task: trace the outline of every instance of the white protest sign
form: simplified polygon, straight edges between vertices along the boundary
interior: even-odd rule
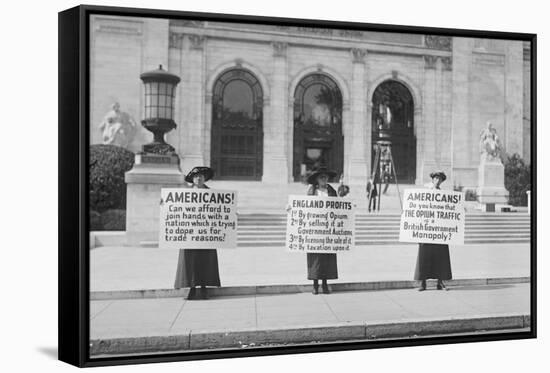
[[[464,194],[461,192],[438,190],[439,189],[406,189],[404,192],[403,203],[403,211],[401,217],[399,242],[410,242],[464,245],[465,216],[464,202]]]
[[[323,197],[290,195],[289,200],[290,210],[287,216],[286,245],[288,251],[294,252],[327,253],[346,252],[351,250],[354,245],[355,213],[355,207],[351,201],[336,197]]]
[[[216,249],[237,248],[237,217],[236,213],[237,201],[237,195],[236,191],[189,188],[162,188],[161,195],[159,237],[159,247],[165,249]]]

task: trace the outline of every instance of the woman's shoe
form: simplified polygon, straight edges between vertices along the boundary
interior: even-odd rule
[[[439,280],[438,281],[437,286],[437,290],[446,290],[447,292],[448,288],[444,285],[443,281]]]
[[[199,299],[197,295],[197,291],[195,287],[191,287],[189,291],[187,297],[186,297],[183,299],[190,300],[194,300]]]
[[[322,292],[325,294],[329,294],[330,292],[328,286],[327,280],[325,279],[323,280],[322,281]]]
[[[318,286],[318,280],[313,280],[313,288],[312,293],[313,295],[317,295],[318,293],[319,284]]]
[[[426,283],[427,282],[423,281],[422,280],[421,285],[418,289],[418,291],[425,291],[426,289]]]

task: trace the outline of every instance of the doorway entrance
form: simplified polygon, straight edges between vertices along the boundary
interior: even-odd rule
[[[309,75],[302,79],[295,90],[294,99],[294,125],[293,176],[295,181],[302,181],[314,169],[320,166],[325,166],[341,175],[343,168],[343,146],[342,123],[342,99],[341,92],[334,80],[325,74],[316,73]]]
[[[376,141],[383,138],[392,142],[391,151],[398,183],[403,183],[414,184],[416,176],[416,138],[414,132],[414,105],[413,98],[408,88],[400,82],[393,80],[389,80],[380,84],[374,91],[372,102],[372,159],[374,159]],[[393,172],[386,167],[385,170],[393,176]]]
[[[216,170],[216,179],[235,180],[261,180],[263,163],[263,93],[259,82],[251,72],[243,69],[232,69],[222,74],[217,80],[213,88],[211,146],[211,166]]]

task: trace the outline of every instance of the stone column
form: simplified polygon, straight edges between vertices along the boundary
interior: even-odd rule
[[[429,173],[435,170],[436,166],[436,130],[437,111],[436,82],[436,77],[437,57],[429,55],[424,57],[425,66],[424,81],[423,118],[421,136],[422,148],[423,152],[417,156],[422,157],[421,166],[418,177],[419,184],[423,184],[429,181]]]
[[[438,66],[438,84],[437,97],[439,98],[437,104],[439,111],[438,121],[436,125],[438,129],[437,142],[439,146],[437,150],[438,169],[443,171],[447,176],[447,188],[453,187],[454,180],[452,166],[452,121],[451,117],[452,113],[451,87],[452,71],[452,57],[441,57]]]
[[[282,42],[273,42],[273,67],[271,85],[271,97],[267,99],[264,98],[264,150],[263,173],[262,181],[266,182],[281,183],[286,184],[291,176],[289,172],[288,163],[287,129],[288,125],[287,121],[288,115],[288,83],[287,60],[286,52],[287,50],[287,44]]]
[[[351,185],[362,186],[366,185],[368,170],[370,166],[367,162],[366,151],[370,149],[370,143],[366,143],[366,134],[368,127],[366,107],[367,101],[365,81],[366,81],[366,70],[365,59],[368,52],[364,49],[352,49],[352,70],[351,103],[351,121],[347,127],[349,131],[344,135],[351,138],[347,143],[350,147],[348,162],[345,173],[345,180]],[[352,190],[357,188],[351,188]]]
[[[473,141],[477,145],[479,131],[472,129],[471,125],[470,94],[470,73],[472,61],[471,53],[473,46],[473,39],[469,38],[461,38],[453,37],[452,96],[452,113],[451,117],[452,125],[452,164],[455,184],[471,188],[477,186],[477,169],[473,165],[474,161],[471,150]]]
[[[424,124],[422,123],[423,115],[423,108],[420,102],[414,106],[414,132],[416,139],[416,172],[415,185],[421,185],[423,180],[422,174],[423,164],[424,145],[424,141],[423,141],[425,134]]]
[[[505,114],[505,119],[504,150],[510,155],[516,153],[523,156],[523,43],[520,41],[508,41],[506,50],[505,71],[505,105],[506,109]]]
[[[188,34],[185,39],[183,45],[181,59],[182,82],[181,83],[181,95],[177,98],[179,102],[180,117],[181,119],[178,124],[182,129],[178,131],[179,137],[181,164],[182,171],[186,173],[193,167],[206,165],[204,155],[206,142],[210,142],[210,134],[205,132],[205,119],[204,115],[205,97],[205,65],[204,48],[206,41],[205,36],[200,35]]]

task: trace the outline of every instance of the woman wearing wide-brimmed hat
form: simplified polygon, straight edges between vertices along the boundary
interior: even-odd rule
[[[189,287],[190,289],[187,299],[191,300],[196,299],[208,299],[207,286],[213,286],[220,287],[220,282],[217,253],[215,249],[182,249],[179,253],[178,263],[174,288],[182,288]],[[205,182],[211,179],[214,175],[214,171],[208,167],[194,167],[185,178],[188,183],[192,183],[192,188],[205,189],[209,189]],[[196,288],[200,286],[200,293]]]
[[[449,245],[444,244],[420,243],[418,253],[414,279],[422,282],[418,291],[426,290],[426,279],[437,279],[437,290],[447,289],[443,281],[452,279],[451,265],[450,262]],[[440,189],[441,183],[446,181],[446,174],[440,171],[429,174],[432,180],[431,188],[436,189]]]
[[[307,253],[308,280],[313,280],[313,294],[318,294],[319,282],[317,281],[322,280],[322,292],[328,295],[329,291],[327,281],[329,279],[338,279],[337,262],[337,255],[332,253]],[[325,167],[320,167],[311,173],[307,179],[309,185],[307,195],[326,197],[329,196],[334,197],[338,196],[336,190],[327,183],[336,176],[336,172],[329,170]]]

